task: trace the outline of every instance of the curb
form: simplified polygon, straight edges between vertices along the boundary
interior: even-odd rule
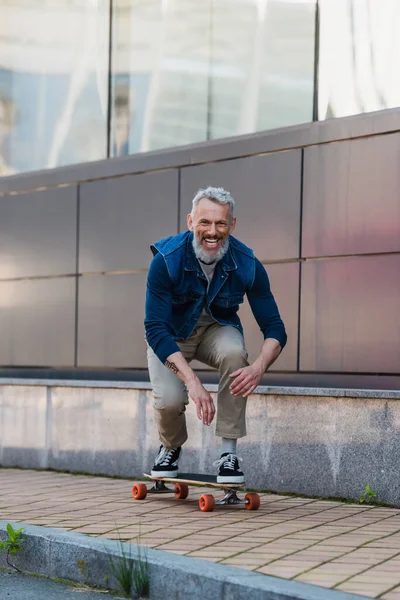
[[[190,598],[194,600],[246,600],[250,597],[254,600],[358,600],[365,597],[269,576],[226,565],[222,565],[158,550],[142,548],[141,554],[147,555],[150,580],[150,600],[186,600]],[[119,586],[112,573],[109,557],[120,557],[120,542],[90,537],[85,535],[48,528],[12,522],[14,528],[23,528],[25,542],[22,549],[14,559],[15,563],[21,570],[53,578],[60,578],[118,591]],[[138,559],[138,552],[136,546],[124,543],[128,555],[134,561]],[[7,536],[6,529],[7,521],[0,521],[0,539],[4,540]],[[6,567],[5,557],[0,555],[0,567]]]

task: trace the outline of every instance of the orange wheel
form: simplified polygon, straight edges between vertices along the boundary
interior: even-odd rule
[[[189,492],[189,488],[187,484],[181,483],[176,483],[174,486],[174,495],[176,499],[186,499],[188,496]]]
[[[199,499],[199,507],[202,512],[210,512],[214,510],[215,506],[215,500],[213,496],[211,495],[202,495]]]
[[[246,501],[245,508],[248,510],[257,510],[260,506],[260,498],[258,494],[256,493],[248,493],[244,496]]]
[[[134,484],[132,490],[132,494],[134,499],[139,500],[145,499],[147,495],[147,489],[146,485],[142,483],[137,483],[139,484]]]

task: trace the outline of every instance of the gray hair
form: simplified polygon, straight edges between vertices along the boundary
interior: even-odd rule
[[[221,187],[218,188],[209,186],[204,189],[200,189],[196,194],[192,202],[192,212],[201,199],[205,198],[215,202],[219,204],[228,204],[230,208],[230,214],[232,219],[234,216],[235,201],[231,195],[228,191]]]

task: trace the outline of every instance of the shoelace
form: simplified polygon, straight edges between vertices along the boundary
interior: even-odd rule
[[[155,464],[158,465],[164,466],[168,466],[171,460],[172,456],[176,449],[168,449],[164,447],[163,447],[156,459]]]
[[[243,462],[243,459],[231,453],[221,458],[213,463],[213,466],[220,468],[223,464],[225,469],[235,470],[235,461],[242,462]]]

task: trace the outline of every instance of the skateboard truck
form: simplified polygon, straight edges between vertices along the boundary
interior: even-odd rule
[[[241,504],[244,505],[248,504],[246,500],[242,500],[238,497],[235,489],[232,489],[228,488],[224,497],[220,499],[215,501],[216,506],[217,505],[237,505]]]
[[[151,488],[147,489],[148,493],[158,494],[169,493],[174,493],[174,489],[170,488],[165,485],[164,481],[158,480],[156,480],[154,485]]]

